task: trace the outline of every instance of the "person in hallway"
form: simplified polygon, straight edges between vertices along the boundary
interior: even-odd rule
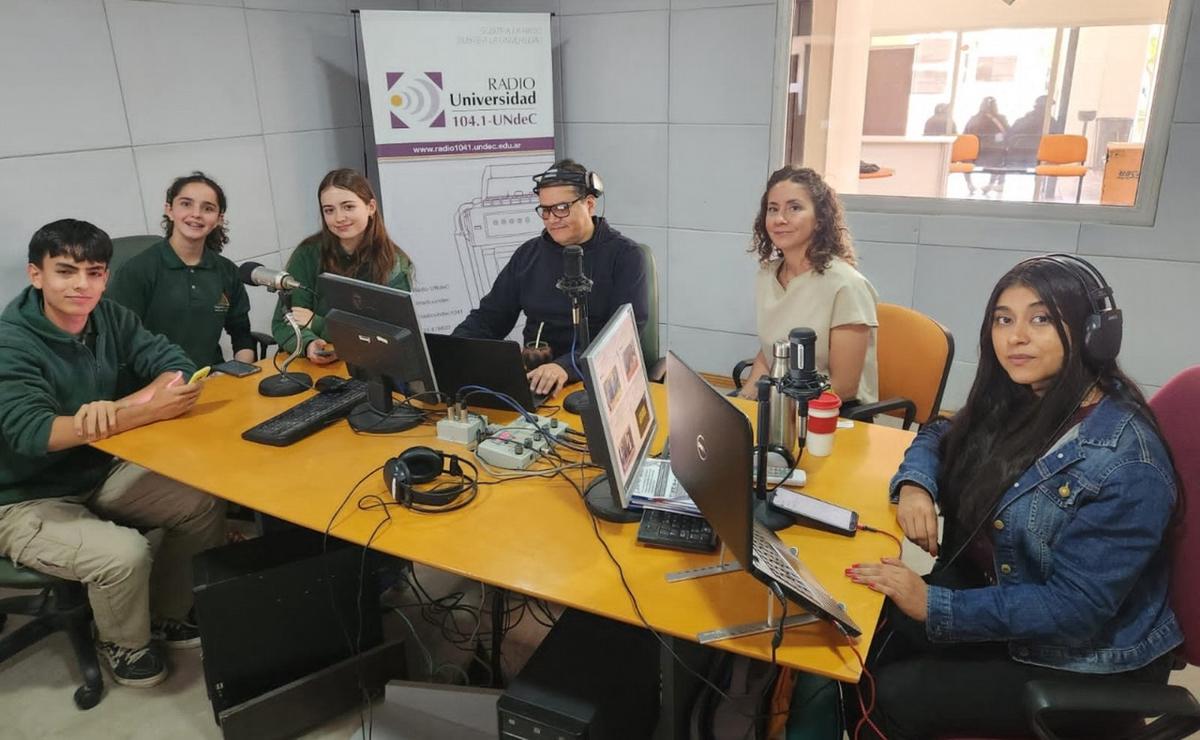
[[[751,250],[760,262],[755,291],[758,337],[761,347],[739,395],[755,399],[757,379],[769,371],[768,358],[776,341],[785,340],[794,327],[807,327],[816,331],[816,370],[829,376],[833,391],[843,400],[844,407],[877,401],[876,316],[877,293],[868,280],[856,269],[857,262],[838,196],[817,172],[807,168],[784,166],[769,177],[754,224]]]
[[[988,297],[979,336],[979,368],[965,404],[953,418],[924,426],[911,445],[889,487],[905,537],[939,559],[925,579],[895,557],[849,567],[849,579],[886,594],[885,616],[866,663],[876,680],[876,706],[866,738],[883,734],[894,740],[948,736],[1023,736],[1029,733],[1021,698],[1026,683],[1036,678],[1101,683],[1118,678],[1165,684],[1183,634],[1168,601],[1171,537],[1180,492],[1170,453],[1138,386],[1117,366],[1120,332],[1089,329],[1090,318],[1116,306],[1104,297],[1107,285],[1091,265],[1067,254],[1024,260],[1001,278]],[[1105,738],[1127,726],[1116,716],[1063,713],[1052,720],[1053,729],[1073,737]],[[945,535],[939,542],[937,506],[945,517]],[[854,718],[861,712],[855,699],[846,708]]]
[[[169,647],[199,647],[199,630],[191,619],[192,593],[191,559],[196,553],[225,542],[223,502],[200,491],[94,449],[88,444],[143,425],[179,416],[194,407],[204,382],[186,383],[197,367],[182,349],[143,327],[136,314],[103,296],[113,244],[105,232],[87,222],[64,218],[40,228],[29,243],[27,271],[30,283],[0,314],[0,554],[21,566],[85,584],[98,635],[98,649],[117,683],[138,687],[155,686],[167,676],[165,659],[152,637]],[[153,381],[128,397],[116,397],[118,369],[125,365]],[[138,528],[164,530],[162,544],[155,554]]]
[[[325,272],[408,291],[412,290],[413,264],[409,257],[389,236],[372,186],[364,176],[352,169],[338,169],[327,173],[318,186],[317,193],[322,222],[321,230],[302,241],[289,258],[285,271],[313,292],[297,290],[291,296],[293,315],[301,326],[301,352],[313,363],[323,365],[337,361],[336,349],[326,342],[324,318],[329,309],[319,290],[317,275]],[[272,323],[272,332],[282,351],[291,352],[296,344],[295,333],[284,317],[286,310],[284,300],[280,297]]]
[[[1048,96],[1042,95],[1036,98],[1032,109],[1013,122],[1009,130],[1006,160],[1009,166],[1022,167],[1034,167],[1037,163],[1037,152],[1043,130]]]
[[[977,136],[980,144],[979,154],[975,163],[979,167],[1004,167],[1006,163],[1006,139],[1009,129],[1007,119],[999,112],[996,99],[988,95],[981,102],[979,111],[968,120],[963,132]],[[1003,172],[990,173],[989,182],[983,188],[982,193],[986,196],[993,189],[999,197],[1003,192],[1005,177]],[[969,194],[974,195],[975,191],[970,172],[966,176]]]
[[[227,204],[223,188],[203,173],[198,171],[174,180],[167,189],[162,222],[165,238],[129,260],[116,271],[105,294],[136,313],[148,330],[162,334],[185,350],[198,366],[217,364],[224,359],[218,343],[223,330],[229,334],[235,360],[255,362],[255,352],[249,317],[250,304],[245,287],[238,277],[236,264],[220,253],[229,240],[224,218]]]
[[[924,127],[924,136],[937,136],[957,134],[957,128],[953,120],[949,104],[945,103],[940,103],[935,105],[934,113],[926,121]]]
[[[596,174],[574,161],[565,158],[534,178],[539,204],[535,209],[546,227],[540,235],[519,246],[496,278],[489,292],[452,332],[455,336],[502,339],[513,329],[521,312],[527,317],[522,334],[527,345],[533,342],[541,326],[541,340],[549,343],[553,360],[529,371],[530,388],[537,394],[554,394],[566,384],[580,380],[575,366],[579,348],[573,348],[574,331],[569,298],[555,286],[564,273],[563,246],[580,245],[583,251],[583,273],[594,282],[588,301],[589,335],[594,337],[622,304],[631,303],[639,330],[644,329],[649,313],[649,289],[641,248],[595,215],[596,201],[604,190]]]

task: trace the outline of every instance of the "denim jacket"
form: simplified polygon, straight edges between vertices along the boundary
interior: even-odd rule
[[[1012,658],[1020,662],[1083,673],[1113,673],[1141,668],[1182,643],[1182,632],[1168,603],[1169,553],[1166,536],[1175,503],[1176,492],[1173,472],[1163,443],[1144,420],[1124,404],[1105,397],[1066,440],[1027,469],[1001,499],[989,525],[994,544],[995,585],[958,591],[934,586],[928,588],[926,634],[934,642],[1006,641]],[[889,488],[893,503],[903,482],[916,483],[937,498],[941,439],[950,425],[941,422],[925,427],[915,438]]]

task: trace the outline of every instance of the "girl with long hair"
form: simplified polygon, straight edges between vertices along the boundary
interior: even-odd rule
[[[1104,278],[1086,261],[1065,254],[1024,260],[1001,278],[989,297],[981,330],[979,369],[965,405],[953,418],[928,425],[916,437],[890,487],[904,535],[940,560],[924,580],[897,558],[850,567],[847,576],[888,596],[885,630],[877,637],[867,662],[878,684],[874,725],[892,740],[953,734],[1028,734],[1021,703],[1025,683],[1038,679],[1105,681],[1114,677],[1164,683],[1183,635],[1168,602],[1169,532],[1177,501],[1177,483],[1170,455],[1142,393],[1117,365],[1121,321]],[[1113,718],[1064,715],[1056,720],[1064,731],[1097,738],[1122,725]],[[945,516],[945,537],[939,546],[936,505]]]
[[[754,223],[751,249],[761,265],[756,281],[757,334],[762,345],[740,394],[747,399],[756,397],[756,381],[768,371],[773,343],[786,338],[793,327],[810,327],[817,333],[816,356],[817,371],[829,375],[833,391],[845,401],[872,402],[878,401],[875,345],[877,293],[856,267],[857,262],[837,194],[813,169],[785,166],[770,175]]]
[[[317,364],[330,364],[338,359],[324,337],[324,319],[328,306],[319,291],[317,276],[325,272],[411,291],[413,267],[408,255],[392,241],[384,225],[383,216],[370,183],[364,176],[352,169],[338,169],[330,172],[321,180],[317,192],[322,221],[321,230],[305,239],[294,251],[287,265],[287,272],[314,292],[296,291],[292,294],[293,314],[303,327],[301,339],[303,351],[309,360]],[[282,299],[276,309],[271,331],[282,350],[291,351],[295,344],[294,332],[284,319],[285,308]]]
[[[237,274],[237,265],[220,254],[228,239],[225,217],[227,203],[224,191],[213,179],[199,171],[175,179],[166,191],[162,222],[165,238],[123,263],[116,272],[106,291],[106,296],[134,311],[150,331],[162,334],[181,347],[198,366],[215,364],[224,360],[219,341],[223,330],[229,334],[235,359],[252,363],[255,358],[255,343],[250,328],[248,295]]]

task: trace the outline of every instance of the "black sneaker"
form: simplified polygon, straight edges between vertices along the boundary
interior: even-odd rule
[[[186,619],[177,619],[169,618],[152,620],[151,625],[152,638],[163,642],[168,648],[177,649],[187,649],[200,647],[201,643],[200,631],[189,615]]]
[[[162,682],[167,676],[167,670],[164,661],[149,644],[140,648],[127,648],[108,642],[97,642],[98,654],[107,661],[115,682],[125,686],[144,688],[152,687]]]

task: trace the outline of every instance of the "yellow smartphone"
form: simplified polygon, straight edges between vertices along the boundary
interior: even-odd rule
[[[197,370],[191,377],[188,382],[188,386],[195,383],[207,377],[211,370],[211,366],[206,366]]]

